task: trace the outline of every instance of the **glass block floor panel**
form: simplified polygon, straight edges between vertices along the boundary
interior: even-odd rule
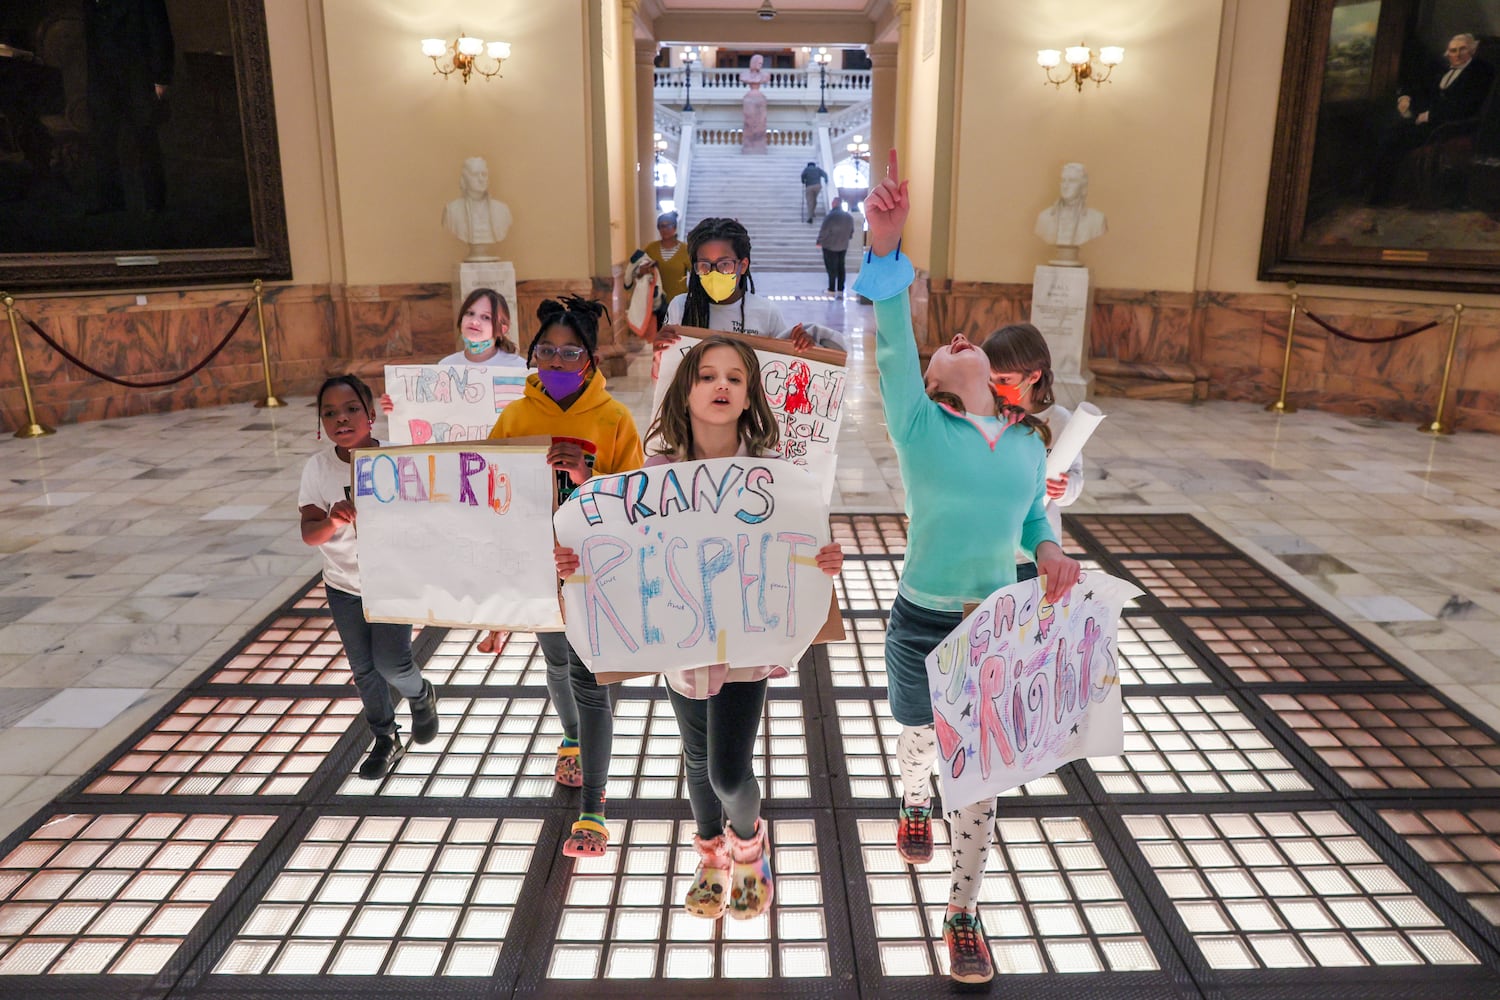
[[[1380,815],[1410,848],[1460,894],[1492,925],[1500,928],[1500,808],[1476,809],[1431,808],[1423,809],[1392,809],[1380,809]]]
[[[405,753],[386,777],[374,782],[350,772],[339,787],[340,795],[389,797],[550,799],[560,789],[555,779],[556,753],[562,738],[562,726],[546,697],[464,698],[450,695],[439,700],[440,734],[431,744],[407,743]],[[669,700],[663,698],[622,698],[614,704],[614,735],[606,798],[610,800],[678,800],[686,794],[679,728]],[[780,799],[809,799],[812,793],[806,724],[800,699],[768,698],[756,747],[755,768],[765,796]]]
[[[1107,792],[1120,795],[1231,794],[1311,791],[1312,785],[1227,697],[1221,695],[1125,697],[1125,753],[1118,757],[1091,758],[1088,763]]]
[[[852,611],[879,612],[887,615],[896,595],[897,584],[903,562],[883,559],[848,559],[835,583],[835,590],[841,607]]]
[[[1244,558],[1208,559],[1177,558],[1176,559],[1123,559],[1120,564],[1154,597],[1169,609],[1306,608],[1306,600],[1285,586],[1257,565]]]
[[[539,819],[332,815],[316,820],[284,863],[275,880],[249,914],[212,970],[217,975],[282,975],[484,977],[493,975],[507,934],[522,902],[521,892],[544,823]]]
[[[693,846],[694,823],[664,819],[609,820],[610,840],[605,856],[572,861],[563,908],[544,971],[551,980],[716,980],[825,979],[833,976],[829,934],[842,932],[830,923],[825,895],[828,877],[839,875],[822,871],[816,825],[813,819],[792,816],[768,821],[776,899],[767,913],[748,920],[698,918],[686,912],[681,904],[691,886],[699,857]]]
[[[1323,614],[1186,617],[1181,620],[1239,681],[1246,684],[1404,683],[1410,680],[1404,672],[1364,645],[1351,631]]]
[[[830,518],[831,540],[840,543],[846,555],[870,555],[901,556],[905,554],[907,537],[906,528],[907,520],[903,514],[832,514]]]
[[[500,632],[497,652],[479,652],[476,647],[489,635],[486,630],[450,629],[423,665],[423,676],[438,686],[521,686],[545,688],[546,664],[533,632]]]
[[[1260,696],[1267,706],[1349,786],[1360,791],[1393,789],[1410,790],[1453,789],[1500,790],[1500,744],[1494,735],[1477,728],[1432,693],[1412,692],[1325,694],[1267,694]]]
[[[1244,812],[1125,815],[1124,822],[1209,966],[1215,970],[1344,968],[1349,967],[1478,964],[1478,959],[1338,813],[1311,809],[1304,812]]]
[[[855,618],[846,616],[843,620],[845,640],[825,645],[830,681],[834,687],[883,687],[887,684],[884,656],[886,625],[884,618]]]
[[[358,698],[307,698],[189,697],[86,786],[85,793],[101,795],[235,795],[288,796],[297,794],[323,763],[344,732],[362,714]]]
[[[1161,966],[1084,821],[1080,816],[1006,817],[1002,809],[985,869],[978,910],[990,945],[997,974],[1144,972]],[[881,974],[892,978],[947,975],[948,957],[941,930],[950,894],[951,832],[945,822],[933,821],[934,858],[919,867],[905,863],[895,849],[896,820],[858,819],[856,826],[865,884],[871,906]]]
[[[1237,554],[1235,549],[1191,515],[1069,515],[1068,520],[1079,525],[1101,546],[1113,553],[1122,555],[1160,553]]]
[[[849,796],[854,800],[871,799],[895,802],[902,794],[897,744],[901,727],[891,716],[887,701],[841,698],[835,703],[840,739],[833,744],[842,748],[843,767],[848,777]],[[1052,772],[1006,792],[1001,797],[1039,797],[1068,795],[1068,788],[1056,773]],[[938,789],[935,762],[933,787]]]
[[[78,813],[51,817],[0,860],[0,975],[91,974],[153,975],[159,972],[275,825],[276,816],[125,812],[95,815]]]
[[[345,685],[353,682],[339,636],[331,618],[323,615],[285,615],[274,622],[209,678],[213,684],[274,684],[305,685],[324,684]]]
[[[1144,615],[1121,617],[1117,634],[1118,668],[1122,686],[1208,684],[1211,679],[1203,667],[1190,656],[1155,618]]]

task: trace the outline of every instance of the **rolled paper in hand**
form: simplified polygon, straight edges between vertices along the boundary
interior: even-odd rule
[[[1074,411],[1062,433],[1053,444],[1046,461],[1046,478],[1054,479],[1064,474],[1083,449],[1086,442],[1106,416],[1092,403],[1082,402]]]

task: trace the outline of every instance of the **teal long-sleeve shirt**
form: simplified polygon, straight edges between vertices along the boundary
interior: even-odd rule
[[[995,590],[1015,582],[1015,554],[1018,549],[1033,555],[1039,543],[1056,540],[1046,517],[1045,447],[1039,435],[1018,424],[997,434],[999,422],[961,415],[927,397],[912,326],[908,288],[915,274],[909,260],[897,252],[885,257],[870,257],[862,266],[853,290],[874,301],[877,329],[876,359],[887,427],[893,440],[906,493],[906,510],[909,520],[907,552],[898,590],[908,601],[930,610],[961,611],[964,603],[982,600]]]

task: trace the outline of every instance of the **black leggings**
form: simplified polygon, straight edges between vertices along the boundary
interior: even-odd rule
[[[564,633],[537,633],[537,640],[547,664],[546,684],[566,737],[579,742],[583,784],[581,790],[581,812],[597,813],[602,811],[609,772],[613,733],[610,688],[599,684],[575,652]]]
[[[767,680],[724,684],[719,693],[706,700],[690,699],[669,688],[669,695],[681,734],[689,797],[700,839],[710,840],[724,832],[725,819],[736,834],[745,839],[753,837],[760,810],[760,791],[753,769],[753,753],[765,700]]]

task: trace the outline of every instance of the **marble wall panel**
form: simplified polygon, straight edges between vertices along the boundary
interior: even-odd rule
[[[1209,369],[1258,367],[1261,330],[1267,319],[1261,310],[1238,308],[1205,298],[1200,308],[1202,331],[1202,346],[1199,361]]]

